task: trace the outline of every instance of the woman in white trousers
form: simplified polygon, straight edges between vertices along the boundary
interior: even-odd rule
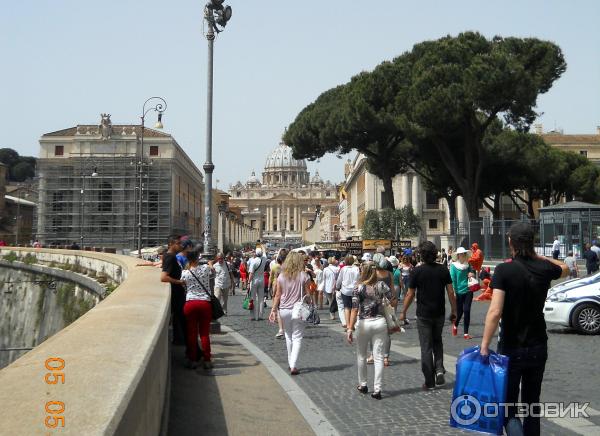
[[[397,303],[396,296],[387,284],[377,279],[377,267],[372,261],[364,264],[359,282],[352,299],[352,309],[347,327],[347,342],[353,343],[353,332],[356,324],[358,376],[359,383],[357,390],[365,395],[368,391],[367,380],[367,353],[369,341],[373,343],[374,371],[374,388],[371,396],[375,399],[381,399],[383,379],[384,357],[384,347],[389,337],[388,329],[383,310],[383,298],[386,297],[394,307]]]
[[[299,374],[297,367],[297,363],[300,351],[305,324],[304,320],[293,317],[293,310],[294,304],[301,302],[303,298],[309,294],[309,289],[310,277],[304,271],[304,258],[300,253],[294,252],[290,252],[287,256],[281,268],[281,272],[278,277],[276,291],[271,312],[269,316],[269,322],[275,323],[278,314],[282,322],[285,335],[288,357],[288,362],[291,376]]]

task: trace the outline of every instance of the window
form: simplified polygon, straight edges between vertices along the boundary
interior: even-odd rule
[[[251,220],[250,226],[253,230],[254,229],[256,224],[256,220]]]
[[[150,145],[150,156],[158,156],[159,154],[159,146],[152,145],[151,147]]]
[[[236,194],[237,197],[241,197],[241,191],[237,191]]]
[[[273,231],[277,231],[277,225],[275,222],[273,225]]]
[[[104,182],[100,185],[100,190],[98,194],[98,211],[103,212],[108,212],[112,211],[112,187],[110,183]]]
[[[154,213],[158,212],[158,192],[156,191],[150,191],[148,194],[148,211]]]
[[[266,229],[266,221],[263,220],[262,223],[262,231],[265,231]]]
[[[429,219],[429,221],[428,225],[429,229],[437,229],[438,227],[438,220],[436,219]]]
[[[331,194],[330,191],[326,191],[326,194],[325,194],[328,198]]]
[[[64,154],[64,146],[62,145],[56,145],[54,155],[57,156],[63,156]]]
[[[589,156],[588,155],[587,150],[581,150],[580,149],[579,154],[585,157]]]
[[[64,202],[63,204],[64,198],[63,193],[54,192],[52,195],[52,211],[55,212],[59,212],[64,210]]]
[[[439,207],[439,197],[431,192],[427,191],[426,194],[426,208],[429,209],[438,209]]]

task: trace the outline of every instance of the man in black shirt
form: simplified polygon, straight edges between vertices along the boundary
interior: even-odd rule
[[[407,311],[411,304],[416,292],[418,293],[417,306],[417,325],[421,350],[422,369],[425,379],[424,390],[433,389],[436,385],[443,385],[445,381],[444,376],[442,331],[445,319],[445,297],[443,293],[447,293],[451,308],[451,320],[456,319],[456,300],[448,268],[436,262],[437,258],[437,248],[433,243],[426,241],[419,246],[420,256],[424,263],[414,269],[409,278],[409,288],[404,300],[404,306],[399,321],[405,320]]]
[[[184,282],[180,280],[182,273],[182,269],[176,257],[176,256],[182,249],[182,243],[180,235],[171,235],[168,241],[168,251],[163,255],[162,266],[161,282],[166,282],[171,284],[171,315],[173,331],[173,345],[185,345],[185,338],[186,325],[183,309],[185,302],[185,295]]]
[[[507,397],[506,403],[517,403],[519,399],[519,391],[521,386],[521,403],[539,403],[541,388],[547,355],[547,339],[543,308],[551,281],[569,275],[569,268],[562,262],[537,255],[534,250],[534,231],[528,223],[515,223],[509,231],[509,243],[512,253],[512,260],[496,266],[492,280],[493,296],[486,318],[481,350],[481,355],[488,355],[490,343],[501,319],[498,347],[498,352],[509,357],[509,367]],[[508,407],[508,417],[505,423],[507,434],[540,435],[539,407],[530,407],[533,414],[539,417],[525,417],[523,424],[515,415],[517,407]]]
[[[598,271],[598,267],[599,261],[597,253],[592,249],[590,244],[585,244],[585,248],[584,252],[582,256],[586,261],[586,266],[587,276],[591,275],[597,271]]]

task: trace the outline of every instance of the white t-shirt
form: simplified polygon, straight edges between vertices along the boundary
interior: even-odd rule
[[[198,265],[192,269],[192,271],[187,269],[182,271],[181,280],[186,283],[186,301],[197,300],[210,301],[212,297],[207,293],[210,288],[210,267],[207,265]],[[202,286],[198,281],[199,279],[202,284]]]
[[[346,266],[340,270],[337,280],[337,286],[341,291],[343,295],[349,296],[353,296],[354,291],[355,287],[360,275],[360,271],[358,266],[353,265],[349,266]]]
[[[328,293],[334,292],[335,290],[337,275],[339,271],[338,266],[330,265],[324,269],[323,277],[324,285],[324,291]]]
[[[560,249],[560,242],[557,240],[556,239],[553,243],[552,248],[553,251],[559,251]]]
[[[230,271],[230,266],[224,260],[223,263],[215,262],[213,266],[215,270],[215,288],[227,289],[231,286]]]
[[[254,284],[255,283],[264,283],[264,271],[268,261],[264,256],[260,257],[256,256],[257,257],[251,258],[248,262],[248,275],[252,274]]]

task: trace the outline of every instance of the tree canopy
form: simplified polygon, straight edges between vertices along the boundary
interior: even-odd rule
[[[300,112],[283,138],[293,148],[295,157],[315,159],[331,152],[341,154],[354,150],[366,155],[368,170],[384,182],[384,207],[394,208],[392,177],[411,169],[419,174],[428,190],[448,200],[451,215],[455,216],[454,201],[458,195],[464,196],[470,219],[477,219],[481,200],[493,211],[498,212],[502,195],[509,195],[515,202],[518,189],[526,189],[536,198],[549,198],[561,192],[590,198],[597,191],[595,171],[578,157],[568,156],[556,149],[549,150],[541,138],[526,132],[538,114],[535,110],[538,96],[548,91],[567,68],[561,49],[554,43],[534,38],[496,37],[489,39],[476,32],[467,32],[420,43],[390,62],[384,61],[372,71],[359,73],[347,83],[328,90]],[[555,185],[542,163],[554,165]],[[534,178],[535,188],[526,186]]]
[[[7,174],[10,181],[22,182],[35,176],[36,158],[28,156],[20,156],[18,152],[10,148],[0,148],[0,162],[4,163],[8,168]]]

